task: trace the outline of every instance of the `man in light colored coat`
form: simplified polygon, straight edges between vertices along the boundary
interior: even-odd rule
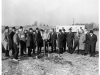
[[[3,34],[3,38],[2,41],[3,39],[3,44],[5,51],[5,56],[8,57],[9,57],[9,53],[10,47],[12,43],[11,44],[11,39],[9,33],[9,27],[7,26],[6,25],[5,30]]]
[[[82,31],[81,35],[80,33],[79,45],[79,50],[85,50],[85,43],[86,37],[84,31]]]

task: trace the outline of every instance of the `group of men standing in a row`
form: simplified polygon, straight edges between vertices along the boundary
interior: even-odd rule
[[[51,52],[55,52],[62,53],[66,51],[66,45],[67,43],[68,51],[68,52],[72,54],[75,50],[77,47],[78,51],[79,54],[79,50],[85,50],[84,53],[84,55],[89,53],[91,57],[92,56],[95,56],[95,49],[97,40],[97,36],[93,33],[93,30],[88,31],[84,32],[84,31],[81,27],[81,31],[80,32],[77,28],[77,31],[73,33],[71,28],[70,27],[69,32],[66,32],[64,28],[59,30],[59,32],[56,32],[53,28],[50,32],[50,30],[46,30],[46,28],[44,31],[39,29],[40,28],[36,28],[35,32],[32,28],[29,28],[29,30],[23,30],[23,28],[21,25],[19,29],[17,29],[14,27],[13,27],[11,32],[9,32],[9,27],[7,26],[6,25],[5,30],[3,34],[3,46],[5,49],[5,56],[8,57],[9,57],[9,50],[13,49],[12,50],[12,54],[14,58],[13,60],[19,59],[18,58],[19,52],[22,57],[26,52],[27,48],[28,50],[28,56],[31,56],[32,52],[34,54],[36,53],[38,56],[41,52],[41,48],[44,47],[44,51],[46,52],[50,52],[50,50],[47,48],[51,47],[51,51]],[[59,48],[58,50],[55,48]]]
[[[64,28],[62,31],[60,28],[58,35],[58,47],[60,51],[64,51],[63,50],[65,51],[66,49],[66,45],[67,43],[68,51],[70,54],[71,54],[75,52],[75,51],[77,47],[77,51],[78,55],[80,52],[78,51],[83,50],[84,51],[83,55],[91,54],[90,55],[90,57],[95,57],[95,51],[97,39],[97,37],[93,32],[93,30],[88,31],[87,29],[85,30],[84,31],[81,27],[80,30],[78,28],[76,32],[72,32],[72,30],[70,27],[69,32],[66,33]]]

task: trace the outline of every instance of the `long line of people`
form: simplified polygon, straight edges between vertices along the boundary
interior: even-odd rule
[[[46,30],[41,30],[38,28],[36,28],[36,30],[31,29],[33,28],[29,28],[29,30],[23,30],[23,28],[21,25],[19,29],[17,29],[14,27],[13,27],[11,32],[9,32],[9,27],[7,26],[6,25],[5,30],[3,34],[3,44],[2,42],[4,49],[5,47],[5,56],[8,57],[9,57],[9,50],[12,50],[13,60],[17,61],[19,53],[20,53],[20,56],[22,56],[27,53],[27,48],[28,50],[28,55],[29,57],[35,54],[38,55],[42,52],[42,49],[45,53],[48,52],[53,52],[51,53],[55,52],[60,54],[66,51],[68,51],[71,54],[73,54],[75,51],[77,47],[77,52],[79,55],[80,50],[84,50],[84,55],[90,54],[90,56],[95,57],[95,51],[97,39],[97,37],[93,32],[93,30],[87,31],[89,30],[84,31],[82,28],[80,32],[77,28],[77,31],[76,32],[72,32],[72,28],[69,29],[69,32],[65,32],[67,31],[63,28],[58,31],[60,32],[57,32],[53,29],[50,30],[52,31],[45,29]],[[68,49],[69,50],[66,50],[66,44]],[[51,47],[51,50],[48,48]],[[43,47],[44,49],[41,48]]]

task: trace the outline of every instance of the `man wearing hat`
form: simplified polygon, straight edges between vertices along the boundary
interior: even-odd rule
[[[23,56],[24,52],[22,51],[25,51],[26,43],[25,32],[24,34],[23,28],[24,27],[20,26],[19,33],[20,42],[21,52],[21,56]]]
[[[64,40],[63,42],[64,39],[64,36],[61,29],[60,28],[58,35],[58,43],[59,53],[63,53],[63,49],[64,45],[63,46],[64,42],[63,44]]]
[[[19,33],[18,29],[17,29],[13,37],[13,44],[15,52],[13,56],[13,60],[16,61],[18,61],[19,47],[19,44],[20,40],[18,34]]]
[[[12,43],[11,44],[11,39],[9,33],[9,27],[7,26],[6,25],[5,30],[3,34],[3,44],[5,51],[5,56],[8,57],[9,57],[9,53],[10,47]]]
[[[88,37],[89,43],[88,47],[89,45],[88,49],[89,48],[90,57],[95,57],[95,51],[97,39],[97,37],[93,32],[93,30],[90,30],[90,33]]]
[[[33,37],[34,39],[33,34],[33,29],[31,28],[29,28],[29,31],[27,35],[28,35],[27,38],[26,47],[27,45],[28,51],[28,56],[31,56],[31,53],[34,46],[34,41]]]
[[[36,43],[35,38],[35,30],[33,30],[33,44],[34,42],[33,47],[33,54],[35,54]]]
[[[65,49],[63,49],[65,53],[66,49],[66,42],[67,32],[66,34],[65,29],[62,29],[62,31],[64,36],[63,45],[64,45],[63,48]]]
[[[12,55],[16,54],[15,53],[15,51],[13,45],[13,37],[15,33],[16,28],[14,27],[12,27],[12,30],[10,34],[12,45],[12,49],[11,47],[12,51]]]
[[[45,51],[46,53],[47,51],[47,42],[49,38],[49,35],[47,29],[45,29],[43,35],[42,34],[43,43]]]
[[[52,52],[56,52],[56,45],[57,35],[55,31],[54,30],[53,28],[52,31],[50,34],[50,40]]]
[[[38,28],[36,28],[35,38],[37,49],[37,54],[41,53],[41,48],[43,44],[43,42],[41,34]]]
[[[67,34],[67,38],[66,36],[67,42],[68,52],[71,53],[72,53],[73,49],[73,43],[74,35],[72,31],[72,28],[69,28],[69,32]]]

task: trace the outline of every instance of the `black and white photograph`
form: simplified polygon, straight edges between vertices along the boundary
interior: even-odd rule
[[[1,0],[1,36],[1,66],[1,75],[99,75],[99,0]]]

